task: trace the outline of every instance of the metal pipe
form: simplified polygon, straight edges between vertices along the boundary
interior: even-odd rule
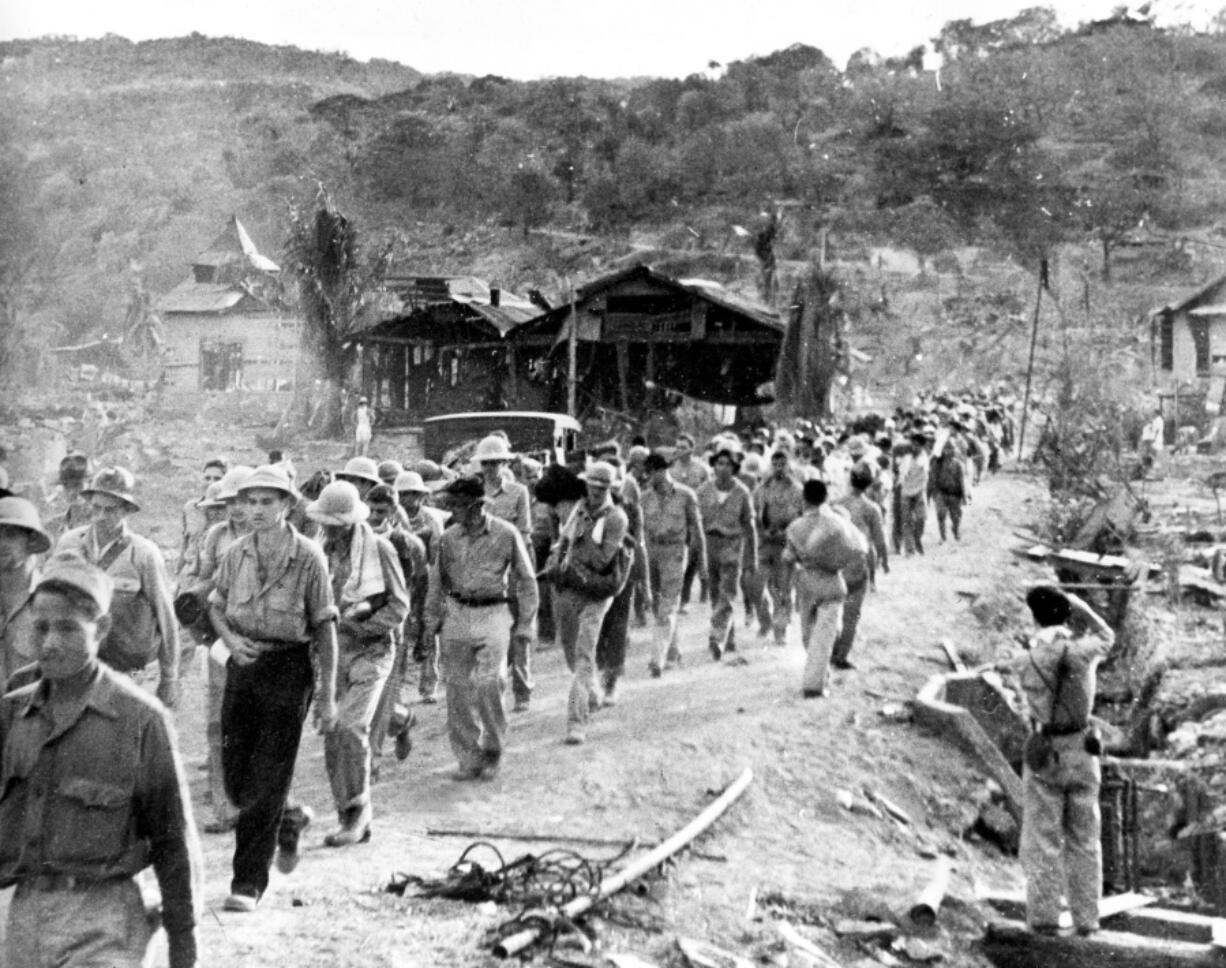
[[[616,893],[636,879],[659,865],[688,844],[712,825],[747,789],[753,778],[752,768],[747,769],[714,801],[688,824],[657,847],[614,875],[602,881],[596,893],[577,898],[562,907],[559,913],[563,919],[572,920],[585,912],[598,902]],[[492,950],[496,957],[505,958],[520,952],[535,942],[541,934],[541,928],[528,928],[499,941]]]
[[[909,911],[909,916],[912,923],[920,927],[930,927],[934,925],[944,897],[948,889],[953,866],[947,857],[937,859],[931,878],[919,895]]]

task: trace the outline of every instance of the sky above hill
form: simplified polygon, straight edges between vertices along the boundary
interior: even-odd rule
[[[312,50],[342,51],[358,59],[387,58],[429,73],[495,74],[521,79],[554,76],[624,77],[641,75],[681,77],[706,70],[710,61],[722,63],[768,53],[798,42],[821,48],[841,68],[852,52],[868,46],[884,56],[900,55],[931,40],[948,20],[969,18],[979,23],[1012,16],[1027,6],[1053,6],[1065,27],[1107,16],[1120,0],[811,0],[445,0],[349,0],[325,5],[314,0],[109,0],[0,0],[0,39],[58,35],[97,37],[110,33],[136,40],[187,35],[232,36]],[[1201,27],[1224,0],[1153,0],[1150,6],[1159,24],[1190,23]]]

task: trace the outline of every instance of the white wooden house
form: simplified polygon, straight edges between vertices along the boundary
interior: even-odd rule
[[[293,378],[298,335],[296,318],[277,307],[279,266],[259,252],[237,217],[231,217],[221,235],[192,262],[192,275],[156,301],[153,307],[163,320],[167,352],[165,373],[168,391],[274,390],[288,387]]]

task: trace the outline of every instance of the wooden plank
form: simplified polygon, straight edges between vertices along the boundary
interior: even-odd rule
[[[1110,929],[1140,935],[1205,944],[1213,943],[1215,925],[1222,923],[1220,919],[1194,913],[1155,908],[1123,912],[1110,918]]]
[[[1126,912],[1154,905],[1157,899],[1150,896],[1132,892],[1102,897],[1099,904],[1099,916],[1101,920]]]
[[[1114,968],[1221,968],[1223,962],[1219,950],[1209,945],[1155,938],[1104,930],[1086,938],[1038,935],[1017,922],[994,922],[989,925],[982,946],[987,958],[1000,968]]]
[[[946,655],[952,668],[957,672],[964,672],[966,668],[965,665],[949,639],[945,638],[939,642]]]
[[[1136,893],[1125,893],[1105,897],[1100,900],[1099,909],[1100,920],[1116,918],[1125,913],[1156,904],[1156,898]],[[1021,893],[997,893],[981,898],[1006,918],[1021,921],[1025,919],[1025,896]],[[1061,912],[1060,927],[1072,928],[1072,921],[1069,913],[1066,909]]]

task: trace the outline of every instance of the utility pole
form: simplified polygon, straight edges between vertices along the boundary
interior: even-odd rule
[[[1019,430],[1018,443],[1018,460],[1022,458],[1031,392],[1034,363],[1035,358],[1042,292],[1047,281],[1047,260],[1042,259],[1040,265],[1033,320],[1023,406]]]
[[[577,403],[577,311],[574,287],[568,280],[570,311],[569,315],[568,352],[567,409],[568,413],[572,418],[576,417]]]

